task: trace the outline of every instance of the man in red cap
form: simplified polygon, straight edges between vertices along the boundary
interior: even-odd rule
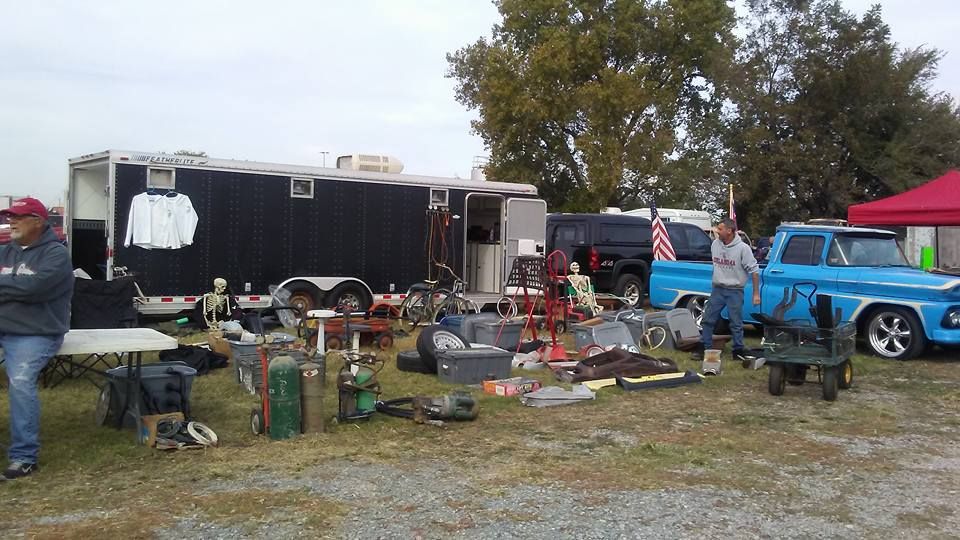
[[[0,481],[19,478],[36,472],[40,448],[39,439],[40,404],[37,389],[39,373],[58,351],[69,328],[70,305],[73,291],[74,279],[69,253],[47,222],[48,214],[44,205],[35,198],[24,198],[13,202],[10,208],[0,211],[0,216],[9,223],[12,242],[0,247],[0,346],[3,350],[9,385],[10,444],[8,448],[9,466],[0,473]]]

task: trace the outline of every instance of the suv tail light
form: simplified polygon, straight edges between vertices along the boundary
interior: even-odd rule
[[[600,265],[599,252],[595,248],[591,247],[589,253],[589,268],[592,272],[596,272],[600,270]]]

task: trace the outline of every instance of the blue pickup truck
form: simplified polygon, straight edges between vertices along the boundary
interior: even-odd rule
[[[744,321],[757,324],[750,313],[770,313],[783,298],[785,289],[803,281],[817,284],[817,292],[832,295],[833,306],[841,308],[843,321],[856,321],[859,335],[874,353],[885,358],[904,360],[914,357],[933,344],[949,347],[960,346],[960,276],[925,272],[910,266],[896,242],[894,232],[861,228],[792,225],[779,227],[767,262],[761,265],[761,306],[749,306],[753,288],[749,282],[745,292]],[[657,261],[653,265],[649,286],[651,306],[663,309],[687,307],[699,320],[711,290],[712,267],[711,263]],[[806,302],[798,302],[784,315],[783,320],[805,320],[814,323]]]

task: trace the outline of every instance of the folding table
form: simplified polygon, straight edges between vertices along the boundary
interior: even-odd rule
[[[48,369],[61,370],[61,374],[69,377],[81,372],[92,371],[106,377],[106,372],[91,367],[101,361],[109,365],[108,357],[113,356],[118,366],[125,363],[128,367],[127,372],[127,382],[128,388],[126,402],[118,415],[117,428],[122,428],[124,415],[130,410],[135,416],[138,437],[141,430],[140,408],[141,396],[141,369],[143,352],[168,350],[178,348],[178,341],[155,330],[144,328],[119,328],[115,329],[86,329],[70,330],[65,336],[61,347]],[[93,364],[86,362],[77,362],[72,359],[72,355],[86,355],[87,359],[96,358]]]

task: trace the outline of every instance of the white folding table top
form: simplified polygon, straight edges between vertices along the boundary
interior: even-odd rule
[[[66,334],[58,355],[73,355],[103,353],[114,353],[169,350],[178,348],[178,340],[155,330],[146,328],[120,328],[118,329],[85,329],[71,330]]]

